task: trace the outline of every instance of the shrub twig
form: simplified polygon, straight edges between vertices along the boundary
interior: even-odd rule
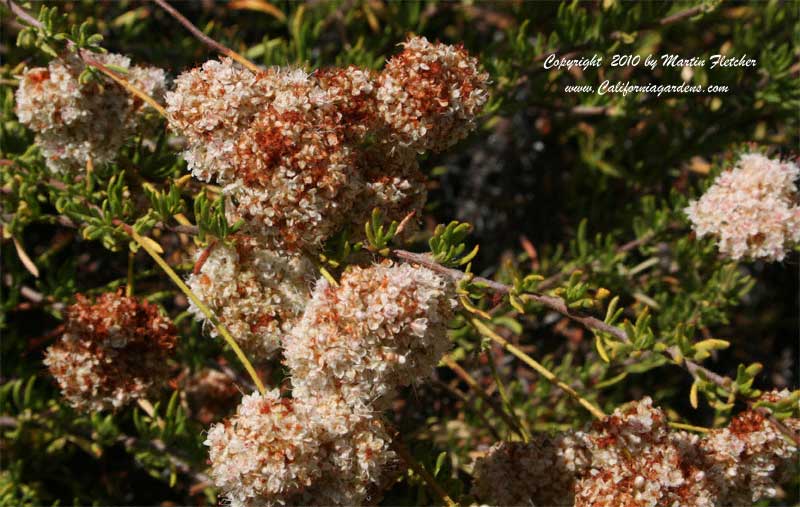
[[[185,17],[164,0],[152,0],[173,17],[191,33],[195,37],[212,49],[222,54],[231,58],[244,66],[254,72],[260,72],[260,68],[238,53],[214,40],[206,35]]]

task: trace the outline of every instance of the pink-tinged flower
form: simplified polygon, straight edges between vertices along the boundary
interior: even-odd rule
[[[800,209],[795,181],[800,177],[800,168],[794,163],[771,160],[759,154],[747,154],[742,156],[735,167],[720,174],[699,200],[693,201],[685,210],[698,237],[711,236],[715,238],[721,253],[735,260],[744,258],[780,261],[784,259],[786,251],[800,242]]]
[[[398,55],[390,59],[378,79],[377,99],[379,111],[386,123],[390,126],[397,141],[418,151],[442,151],[465,137],[475,126],[475,119],[488,100],[489,75],[482,71],[477,60],[469,55],[463,47],[428,42],[425,37],[413,37],[403,44],[404,50]]]
[[[210,429],[205,443],[209,448],[211,475],[232,507],[246,507],[286,505],[360,505],[382,478],[382,472],[395,458],[389,447],[390,440],[379,418],[368,412],[355,412],[339,398],[332,396],[303,399],[282,399],[277,389],[262,395],[256,393],[244,397],[234,416]]]
[[[300,398],[313,393],[341,393],[351,405],[369,404],[394,392],[396,388],[427,377],[450,346],[445,327],[452,314],[452,288],[449,282],[426,268],[388,262],[367,268],[351,267],[342,275],[339,286],[333,287],[324,279],[319,281],[299,323],[284,340],[286,361],[292,372],[294,391]]]
[[[670,430],[664,412],[653,406],[649,397],[619,408],[604,420],[594,423],[589,431],[569,431],[550,437],[536,436],[530,443],[504,442],[496,445],[476,463],[473,493],[481,500],[496,505],[558,505],[582,507],[608,507],[622,505],[641,507],[676,505],[691,507],[714,507],[726,505],[748,505],[763,499],[782,497],[780,484],[786,482],[797,459],[797,448],[779,433],[759,413],[747,411],[734,418],[727,428],[715,429],[703,436]],[[795,429],[800,425],[800,421],[791,419],[784,422]]]
[[[228,238],[229,244],[217,244],[211,247],[210,253],[199,252],[198,257],[208,256],[200,261],[199,269],[187,279],[187,284],[214,313],[220,321],[233,335],[242,349],[255,359],[264,359],[270,357],[280,348],[282,336],[289,332],[298,320],[309,297],[310,287],[316,275],[313,264],[302,256],[283,255],[261,248],[257,239],[237,234]],[[217,336],[216,327],[207,322],[206,317],[193,303],[189,309],[199,320],[203,321],[212,336]]]
[[[243,232],[260,237],[267,249],[283,252],[316,252],[337,232],[350,227],[358,233],[374,207],[384,208],[388,219],[400,220],[413,211],[420,212],[426,194],[424,178],[416,160],[417,153],[429,149],[441,150],[463,137],[474,127],[474,119],[487,100],[487,77],[462,48],[428,43],[424,38],[409,39],[404,52],[390,61],[381,75],[354,67],[321,69],[309,74],[298,68],[274,68],[253,72],[228,59],[206,62],[202,67],[183,73],[176,81],[176,89],[166,95],[170,129],[185,137],[188,145],[184,155],[193,174],[202,181],[214,181],[223,186],[229,221],[244,221]]]

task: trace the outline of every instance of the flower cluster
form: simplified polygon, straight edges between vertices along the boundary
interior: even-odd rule
[[[207,63],[178,77],[176,89],[167,96],[170,126],[189,142],[185,156],[195,177],[221,184],[227,199],[226,211],[231,220],[243,219],[245,233],[200,255],[189,285],[219,316],[247,351],[263,358],[281,346],[292,380],[292,399],[282,399],[277,391],[245,397],[235,416],[211,428],[208,437],[212,477],[233,506],[302,504],[353,505],[367,500],[394,459],[389,436],[375,410],[388,403],[397,388],[428,376],[449,346],[445,325],[452,315],[451,284],[426,268],[386,262],[368,267],[349,266],[337,285],[321,278],[310,295],[307,286],[312,267],[305,259],[335,233],[349,227],[359,234],[376,206],[390,219],[399,220],[422,207],[426,199],[425,181],[416,158],[422,150],[441,150],[467,135],[486,100],[487,78],[464,50],[414,38],[380,76],[355,67],[320,70],[310,74],[298,69],[245,70],[227,59]]]
[[[60,340],[48,348],[44,361],[57,381],[66,399],[76,408],[96,410],[120,407],[135,399],[145,396],[151,389],[163,383],[168,373],[166,359],[176,345],[176,331],[171,322],[160,314],[158,308],[145,301],[140,301],[117,292],[102,294],[94,304],[81,295],[77,295],[77,302],[68,309],[64,333]]]
[[[779,484],[786,479],[797,459],[797,448],[780,434],[757,412],[747,411],[734,418],[727,428],[717,429],[702,437],[682,431],[670,431],[663,411],[653,407],[649,397],[621,408],[586,432],[566,432],[553,438],[539,437],[527,444],[504,442],[496,445],[476,464],[474,493],[481,499],[494,505],[524,504],[593,507],[624,505],[637,506],[677,505],[696,507],[708,507],[728,505],[748,505],[761,499],[778,497],[781,493]],[[789,420],[788,425],[800,427],[800,420]]]
[[[300,69],[267,69],[256,73],[242,68],[229,59],[207,62],[200,68],[184,73],[177,80],[176,89],[166,95],[170,127],[187,138],[188,146],[185,156],[194,175],[205,181],[214,180],[225,188],[230,220],[244,219],[248,233],[260,236],[268,248],[284,251],[316,250],[337,231],[353,223],[362,224],[373,207],[385,207],[388,218],[401,220],[399,213],[419,209],[425,198],[424,179],[417,166],[416,152],[433,149],[440,150],[463,138],[474,125],[474,119],[487,100],[488,77],[464,50],[413,37],[379,76],[359,68],[325,69],[309,74]]]
[[[45,157],[48,167],[55,172],[80,170],[85,167],[89,158],[97,166],[113,161],[120,147],[143,125],[145,104],[115,83],[90,81],[82,84],[78,78],[86,66],[77,55],[69,54],[61,58],[52,60],[47,68],[30,68],[22,74],[16,96],[17,114],[21,122],[36,132],[36,142]],[[131,66],[129,58],[115,54],[97,54],[93,57],[103,64],[127,70],[126,79],[150,96],[160,101],[165,92],[165,75],[163,70],[152,67]]]
[[[208,256],[204,259],[198,259],[197,272],[188,278],[187,284],[214,313],[235,337],[240,346],[252,357],[259,359],[267,358],[280,348],[281,337],[290,330],[301,314],[307,300],[309,287],[313,282],[315,273],[313,265],[303,257],[282,255],[259,248],[257,241],[248,236],[236,235],[229,238],[229,244],[217,244],[210,247],[210,252],[199,252],[199,257]],[[201,320],[205,321],[205,316],[194,304],[189,309]],[[213,325],[208,325],[213,337],[218,333]]]
[[[574,491],[575,477],[579,471],[585,470],[590,458],[585,448],[576,441],[576,436],[571,433],[562,433],[551,438],[536,434],[529,443],[515,442],[501,442],[492,447],[488,454],[476,463],[474,474],[476,478],[472,493],[478,498],[497,506],[536,505],[549,506],[570,506],[574,504]]]
[[[800,169],[796,164],[769,159],[759,154],[744,154],[735,168],[724,172],[717,177],[712,185],[699,200],[691,202],[686,211],[699,238],[710,234],[717,239],[720,252],[735,260],[743,258],[762,259],[769,261],[782,261],[786,251],[800,242],[800,209],[795,181],[800,175]]]
[[[234,507],[286,505],[356,505],[367,499],[369,485],[377,481],[383,467],[394,458],[389,448],[389,438],[379,420],[366,413],[355,413],[339,399],[328,397],[305,399],[282,399],[277,389],[262,395],[256,393],[244,397],[234,417],[212,427],[205,443],[210,449],[211,473],[217,485],[225,491],[227,500]]]
[[[430,374],[449,346],[445,326],[453,314],[449,283],[429,269],[405,264],[395,265],[387,261],[367,268],[352,267],[344,273],[338,286],[332,286],[324,279],[319,281],[299,323],[285,339],[285,355],[287,364],[292,371],[294,391],[303,396],[313,393],[341,392],[350,405],[370,404],[392,393],[396,387],[409,384]]]
[[[786,482],[796,471],[791,468],[798,463],[797,448],[787,442],[785,438],[762,414],[752,411],[747,411],[735,417],[727,428],[713,431],[709,437],[700,441],[700,447],[706,458],[708,480],[719,487],[720,494],[730,505],[747,505],[765,498],[775,498],[781,496],[780,484]],[[788,420],[786,424],[796,432],[800,427],[800,420]]]
[[[343,275],[339,285],[333,287],[324,279],[319,281],[300,321],[283,340],[284,354],[292,377],[293,399],[280,399],[278,392],[246,397],[234,418],[212,428],[207,443],[211,448],[212,476],[234,506],[293,504],[356,505],[366,499],[384,476],[384,470],[395,458],[389,446],[391,440],[372,406],[377,398],[386,401],[397,386],[407,384],[429,374],[449,345],[445,325],[452,312],[448,283],[428,269],[403,264],[396,266],[388,262],[367,268],[351,267]]]

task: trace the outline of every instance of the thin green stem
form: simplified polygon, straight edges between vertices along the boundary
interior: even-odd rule
[[[162,106],[153,98],[120,75],[98,61],[84,54],[83,53],[82,58],[86,64],[96,68],[128,91],[142,100],[155,109],[162,117],[167,118],[166,109]]]
[[[530,441],[531,437],[529,430],[515,412],[509,396],[495,365],[495,359],[490,349],[488,349],[487,352],[489,356],[489,363],[492,374],[496,384],[505,409],[515,421],[517,424],[524,442],[527,443]]]
[[[183,281],[159,254],[153,246],[159,247],[152,239],[142,237],[132,228],[126,224],[118,223],[134,241],[142,247],[177,286],[201,311],[215,326],[219,333],[233,350],[237,357],[243,365],[252,379],[260,393],[264,394],[266,390],[262,382],[251,363],[236,342],[230,333],[221,322],[219,322],[214,314]]]
[[[673,428],[702,433],[709,433],[711,429],[707,428],[678,422],[668,422],[668,425]]]
[[[134,266],[135,252],[130,251],[128,255],[128,260],[127,279],[126,288],[125,292],[127,297],[132,297],[134,293],[134,278],[135,280],[134,271]]]
[[[472,325],[483,335],[498,343],[506,350],[514,355],[536,371],[546,379],[564,391],[576,400],[596,418],[602,420],[607,416],[604,412],[582,396],[570,386],[557,378],[551,371],[506,340],[475,317],[471,321]]]

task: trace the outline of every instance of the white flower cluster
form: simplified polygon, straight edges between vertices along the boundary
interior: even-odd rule
[[[418,169],[417,152],[443,149],[465,136],[474,126],[474,119],[487,100],[488,77],[462,48],[429,43],[423,38],[413,38],[380,76],[354,67],[322,70],[309,74],[299,69],[269,69],[255,73],[242,68],[229,59],[211,61],[178,77],[175,90],[166,95],[170,127],[189,141],[185,157],[194,175],[205,181],[214,180],[225,188],[230,220],[244,219],[247,232],[262,237],[267,248],[283,251],[315,250],[335,232],[352,223],[363,225],[373,207],[384,207],[389,219],[403,219],[399,211],[419,210],[425,199],[424,177]]]
[[[351,266],[342,277],[339,285],[333,287],[324,279],[320,280],[299,322],[283,340],[285,358],[292,377],[292,399],[281,400],[276,390],[263,397],[256,394],[245,398],[235,417],[211,429],[207,443],[211,448],[212,476],[234,506],[291,504],[356,505],[365,500],[380,481],[385,467],[395,459],[389,445],[391,440],[375,411],[375,400],[388,401],[397,386],[408,384],[429,375],[449,345],[445,326],[452,313],[451,287],[440,277],[427,269],[404,264],[396,266],[388,262],[367,268]]]
[[[47,349],[44,362],[57,381],[65,398],[75,408],[92,410],[115,409],[144,396],[152,389],[165,382],[169,369],[166,359],[174,348],[177,338],[175,329],[171,322],[160,314],[157,306],[115,293],[104,293],[94,304],[79,294],[76,303],[68,309],[64,335]]]
[[[187,284],[229,330],[249,356],[259,359],[267,358],[280,348],[282,336],[289,332],[299,318],[308,299],[308,292],[316,274],[314,267],[305,257],[282,255],[260,248],[256,240],[250,237],[236,235],[229,238],[231,244],[215,244],[205,260],[200,259],[197,273],[189,276]],[[189,310],[200,320],[208,324],[205,315],[192,303]],[[206,325],[213,337],[217,335],[216,326]]]
[[[396,388],[429,376],[450,345],[445,328],[452,315],[451,288],[446,280],[428,269],[407,264],[394,265],[387,261],[367,268],[351,267],[343,274],[338,287],[331,286],[324,278],[319,281],[299,323],[285,339],[285,360],[292,373],[294,392],[307,397],[313,393],[341,393],[351,406],[369,405],[393,393]]]
[[[226,492],[226,499],[232,507],[267,507],[281,505],[356,505],[368,498],[370,484],[377,482],[383,467],[393,459],[393,454],[388,448],[390,440],[379,419],[368,413],[355,413],[339,399],[333,397],[282,399],[277,389],[262,395],[256,393],[244,397],[235,416],[210,428],[205,444],[210,448],[211,473],[217,485]]]
[[[566,432],[553,438],[539,437],[528,444],[504,442],[495,445],[486,456],[476,463],[474,492],[478,498],[493,505],[558,505],[582,507],[649,506],[720,507],[730,505],[749,505],[762,499],[779,497],[782,493],[779,484],[785,482],[797,462],[798,449],[780,434],[757,412],[747,411],[734,418],[727,428],[713,430],[703,437],[681,431],[669,431],[665,413],[654,407],[648,397],[640,401],[621,408],[586,432]],[[800,420],[788,420],[789,426],[800,427]]]
[[[800,177],[800,168],[794,163],[771,160],[760,154],[744,154],[734,168],[719,175],[699,200],[691,202],[686,211],[699,238],[708,235],[716,237],[720,252],[735,260],[746,258],[779,261],[784,259],[786,251],[800,242],[800,209],[795,181]]]
[[[45,157],[48,167],[55,172],[81,170],[90,158],[96,166],[113,161],[119,149],[144,123],[145,104],[118,85],[109,81],[101,84],[94,81],[83,84],[79,83],[79,76],[86,66],[78,56],[70,54],[51,61],[48,67],[25,69],[16,93],[16,107],[19,120],[37,133],[36,142]],[[163,70],[151,67],[131,66],[129,58],[115,54],[98,54],[93,57],[104,64],[127,70],[126,79],[150,96],[161,101],[165,91],[165,76]]]

